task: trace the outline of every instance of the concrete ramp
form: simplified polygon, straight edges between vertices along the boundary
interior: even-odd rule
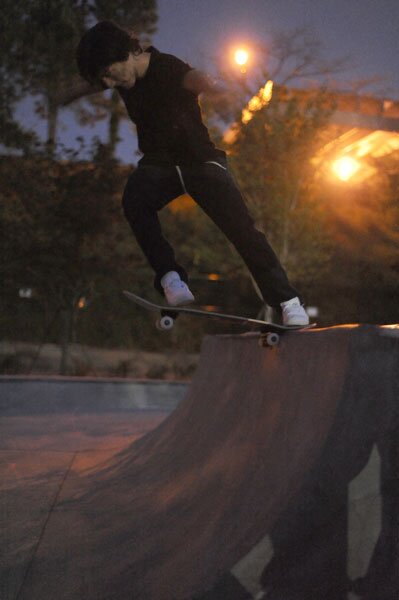
[[[274,349],[259,347],[257,335],[206,337],[203,343],[200,364],[187,395],[175,412],[151,432],[103,465],[68,477],[53,507],[34,557],[27,571],[17,600],[187,600],[201,595],[268,533],[273,529],[304,488],[311,477],[320,476],[321,461],[336,456],[335,471],[351,478],[358,467],[345,469],[350,457],[343,455],[342,443],[360,444],[365,460],[371,449],[372,441],[398,421],[394,402],[399,396],[399,336],[396,329],[352,326],[290,333],[282,338],[279,346]],[[357,437],[353,433],[361,421],[364,425]]]

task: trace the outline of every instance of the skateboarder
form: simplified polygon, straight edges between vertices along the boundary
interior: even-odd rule
[[[273,250],[262,233],[256,229],[242,196],[228,170],[225,153],[214,145],[202,120],[198,97],[202,92],[216,97],[221,94],[221,89],[210,77],[171,55],[163,53],[151,46],[143,50],[138,40],[112,22],[102,20],[84,34],[77,49],[77,61],[80,74],[90,84],[85,93],[111,88],[117,89],[137,130],[139,148],[143,155],[136,169],[128,180],[123,197],[124,213],[143,252],[155,273],[155,286],[172,307],[194,302],[194,297],[188,286],[188,276],[183,267],[176,262],[174,251],[163,235],[157,213],[171,201],[183,193],[188,193],[221,230],[238,251],[256,282],[266,302],[281,312],[284,325],[307,325],[309,320],[298,293],[289,282],[286,274]]]

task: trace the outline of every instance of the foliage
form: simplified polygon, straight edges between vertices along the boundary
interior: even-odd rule
[[[189,196],[182,196],[174,201],[161,216],[166,236],[171,238],[178,252],[178,258],[194,275],[199,276],[211,273],[216,273],[224,279],[230,279],[239,271],[242,260],[238,255],[236,251],[228,242],[224,235]]]
[[[73,75],[75,68],[73,60],[77,38],[84,32],[84,12],[78,1],[54,0],[28,0],[23,3],[16,3],[12,8],[8,0],[3,8],[5,12],[4,24],[7,52],[2,57],[2,69],[7,75],[17,93],[18,98],[27,95],[37,96],[36,111],[47,118],[48,126],[48,137],[51,151],[54,143],[58,108],[55,100],[58,88],[63,79],[69,80]]]
[[[7,158],[0,162],[0,176],[3,183],[1,193],[3,209],[2,218],[3,240],[2,271],[11,273],[21,286],[31,284],[45,296],[52,289],[54,297],[65,298],[68,303],[74,298],[88,293],[100,282],[106,281],[110,275],[118,275],[125,259],[137,263],[137,248],[131,244],[130,232],[121,214],[120,200],[121,192],[127,176],[127,171],[108,160],[98,164],[90,163],[59,163],[45,159],[28,160]]]
[[[342,74],[346,64],[346,58],[330,59],[325,58],[323,44],[309,27],[302,27],[274,33],[267,42],[252,43],[253,62],[247,72],[239,73],[236,66],[231,66],[231,60],[224,57],[215,59],[217,77],[221,85],[225,87],[226,92],[215,105],[214,99],[203,99],[203,108],[209,125],[214,129],[214,133],[218,132],[221,140],[220,130],[221,122],[229,125],[233,121],[240,121],[241,113],[244,107],[250,99],[267,81],[271,81],[277,86],[294,86],[307,89],[327,89],[332,79],[337,73]]]
[[[70,86],[76,79],[75,51],[79,40],[85,29],[93,23],[93,19],[109,18],[121,21],[122,25],[129,26],[134,25],[137,32],[153,33],[156,20],[156,0],[106,0],[27,0],[23,2],[3,0],[0,13],[2,46],[0,65],[0,88],[6,89],[7,93],[3,98],[0,116],[4,122],[9,124],[2,141],[9,147],[21,147],[26,140],[22,139],[18,125],[11,119],[14,102],[27,95],[36,97],[36,111],[48,121],[48,149],[51,155],[54,149],[59,108],[59,90]]]
[[[18,57],[14,57],[11,50],[14,42],[15,32],[14,26],[17,19],[18,12],[21,7],[21,2],[5,0],[0,4],[0,121],[0,143],[7,147],[11,148],[22,149],[28,152],[35,140],[34,134],[25,130],[14,118],[14,107],[20,96],[20,91],[19,80],[14,75],[18,62]]]
[[[314,167],[311,160],[320,142],[320,133],[325,126],[330,113],[329,97],[322,91],[316,92],[303,103],[294,95],[287,97],[285,88],[276,87],[269,105],[255,113],[251,121],[241,126],[235,142],[228,148],[235,175],[246,198],[259,228],[263,230],[292,277],[297,281],[305,282],[321,275],[328,262],[329,246],[325,233],[322,213],[313,192]]]
[[[329,233],[335,244],[335,262],[341,266],[335,277],[343,286],[362,289],[368,287],[373,290],[389,288],[399,290],[399,261],[398,257],[399,237],[399,153],[393,153],[388,157],[377,159],[374,165],[376,169],[374,176],[359,182],[341,184],[337,182],[319,190],[319,199],[327,216]]]
[[[156,0],[87,0],[87,5],[91,14],[98,20],[108,19],[114,20],[122,26],[132,31],[137,36],[144,34],[147,35],[152,35],[156,30],[157,15],[156,14],[157,5]]]
[[[32,300],[44,315],[45,328],[61,317],[64,330],[59,332],[65,343],[74,338],[77,315],[95,301],[97,296],[110,288],[117,289],[119,295],[127,265],[133,270],[136,264],[142,264],[141,257],[121,214],[120,203],[121,189],[127,175],[126,170],[117,167],[108,161],[95,165],[91,163],[61,163],[38,157],[34,159],[7,158],[0,160],[1,200],[2,209],[0,220],[2,247],[0,270],[4,286],[4,301],[10,306],[14,305],[20,289],[29,288],[33,290]]]
[[[28,131],[17,122],[13,115],[13,108],[18,99],[15,88],[9,82],[0,68],[0,144],[6,147],[21,150],[27,153],[39,145],[37,138],[33,132]]]
[[[321,142],[321,135],[333,108],[332,103],[322,84],[344,68],[344,59],[326,60],[323,55],[323,46],[308,28],[302,28],[273,35],[268,44],[258,44],[255,49],[258,60],[248,73],[241,76],[227,64],[219,64],[219,78],[230,92],[214,107],[210,99],[203,102],[203,109],[214,137],[228,152],[232,169],[259,228],[264,231],[292,278],[303,285],[322,277],[329,265],[330,247],[325,231],[324,217],[315,196],[313,186],[315,167],[310,161]],[[244,107],[267,80],[274,83],[272,99],[263,109],[254,111],[252,120],[244,125],[241,120]],[[236,140],[232,143],[224,142],[220,124],[235,122]],[[312,79],[313,89],[309,94],[289,94],[286,85],[294,83],[307,86]],[[315,80],[319,83],[314,87]]]

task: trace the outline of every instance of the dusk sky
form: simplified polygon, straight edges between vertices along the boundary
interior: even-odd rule
[[[152,41],[163,51],[175,54],[196,66],[206,67],[206,56],[210,57],[225,53],[231,44],[255,40],[267,41],[273,32],[292,30],[297,27],[308,26],[323,44],[327,58],[348,56],[350,68],[342,77],[348,80],[369,78],[376,75],[381,77],[379,88],[399,97],[399,2],[395,0],[165,0],[158,0],[159,12],[158,32]]]
[[[303,26],[309,27],[315,37],[322,42],[325,59],[348,57],[346,70],[339,76],[341,89],[350,90],[352,81],[378,78],[377,82],[365,89],[363,93],[371,93],[399,100],[399,0],[158,0],[158,30],[151,42],[162,51],[176,55],[196,67],[212,71],[214,60],[228,53],[235,44],[257,42],[267,42],[273,32],[286,31]],[[60,138],[66,145],[72,145],[77,134],[89,138],[95,134],[103,136],[104,126],[93,129],[79,129],[66,109],[62,119],[63,125],[60,131]],[[118,155],[123,162],[136,163],[138,159],[135,136],[131,127],[126,123],[123,127],[123,140],[118,147]],[[43,131],[43,126],[35,115],[26,116],[23,120],[38,131]]]

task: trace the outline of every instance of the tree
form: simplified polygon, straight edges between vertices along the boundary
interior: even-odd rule
[[[399,236],[399,155],[397,151],[390,155],[375,159],[368,157],[369,165],[374,168],[374,174],[363,180],[342,182],[330,180],[326,186],[325,175],[318,183],[318,197],[327,221],[328,234],[333,243],[333,254],[332,267],[327,280],[327,294],[331,288],[335,290],[335,312],[346,310],[349,314],[347,318],[353,321],[384,322],[397,322],[397,298],[399,290],[399,262],[398,258]],[[339,304],[341,297],[344,308]]]
[[[233,67],[228,59],[224,57],[215,61],[217,78],[226,89],[224,97],[215,107],[210,100],[204,98],[202,103],[208,122],[214,129],[214,133],[221,139],[221,121],[226,125],[230,126],[232,122],[240,122],[243,108],[254,94],[269,81],[281,87],[296,86],[307,89],[328,89],[329,84],[336,74],[344,71],[347,61],[346,57],[331,59],[325,59],[323,45],[311,29],[304,27],[272,34],[268,42],[260,42],[252,44],[253,63],[246,73],[237,73],[237,66]]]
[[[9,82],[0,68],[0,143],[7,148],[11,148],[28,152],[38,144],[38,140],[34,133],[26,130],[17,122],[13,116],[13,109],[18,99],[16,89]]]
[[[236,140],[229,148],[233,169],[259,228],[264,231],[292,278],[305,283],[321,275],[328,259],[328,245],[323,224],[323,216],[315,198],[313,182],[316,168],[311,161],[320,143],[320,135],[327,122],[330,112],[328,97],[322,91],[313,93],[303,104],[293,94],[288,94],[285,88],[275,87],[269,105],[253,114],[253,118],[240,128]]]
[[[344,67],[345,59],[325,60],[322,45],[308,29],[298,29],[274,35],[269,44],[259,44],[252,49],[257,56],[256,65],[244,75],[238,76],[236,71],[225,65],[219,66],[219,78],[224,82],[229,93],[216,109],[208,101],[202,104],[218,143],[223,145],[230,158],[230,163],[259,228],[264,231],[293,279],[301,282],[301,286],[322,276],[328,265],[330,252],[328,239],[325,235],[324,218],[314,192],[314,177],[316,169],[312,159],[321,141],[321,136],[334,105],[326,92],[328,80]],[[298,84],[301,89],[290,94],[288,85]],[[228,132],[221,134],[221,121],[229,125]]]
[[[19,3],[14,1],[4,0],[0,6],[0,117],[0,143],[9,148],[20,149],[28,151],[36,141],[34,134],[25,130],[14,118],[14,107],[20,96],[20,88],[17,77],[12,75],[17,66],[18,62],[17,58],[13,56],[11,49],[14,43],[15,29],[13,26],[17,20],[17,16],[20,9]]]
[[[28,94],[36,97],[36,111],[47,120],[47,141],[50,155],[54,150],[58,112],[59,108],[56,101],[57,90],[63,79],[69,80],[75,72],[73,58],[77,39],[84,29],[84,10],[81,3],[76,0],[30,0],[12,3],[7,0],[2,8],[4,15],[3,25],[6,42],[6,52],[2,56],[2,70],[13,84],[16,97],[20,99]]]
[[[156,17],[156,0],[141,0],[134,2],[130,0],[111,0],[107,2],[100,0],[27,0],[23,2],[4,0],[1,10],[3,49],[0,67],[0,73],[12,83],[13,96],[9,95],[8,111],[10,112],[14,100],[29,95],[36,97],[36,111],[47,120],[47,143],[49,155],[54,153],[59,111],[62,104],[60,100],[60,90],[75,84],[77,78],[75,60],[75,52],[78,41],[92,19],[111,18],[121,21],[128,26],[133,24],[138,32],[147,31],[152,32]],[[114,144],[118,134],[114,134],[111,140]],[[117,129],[114,123],[111,132]]]
[[[6,296],[11,296],[15,300],[19,289],[29,287],[34,290],[34,300],[47,315],[46,321],[49,325],[57,314],[62,326],[62,345],[64,350],[61,371],[65,373],[68,344],[75,336],[75,327],[80,305],[94,300],[100,289],[121,289],[122,274],[126,278],[126,263],[131,269],[142,264],[141,254],[132,242],[131,235],[120,214],[120,202],[121,188],[126,177],[125,171],[108,160],[99,161],[97,166],[93,163],[59,163],[44,158],[36,159],[5,158],[0,161],[1,203],[0,223],[2,244],[0,270]]]

